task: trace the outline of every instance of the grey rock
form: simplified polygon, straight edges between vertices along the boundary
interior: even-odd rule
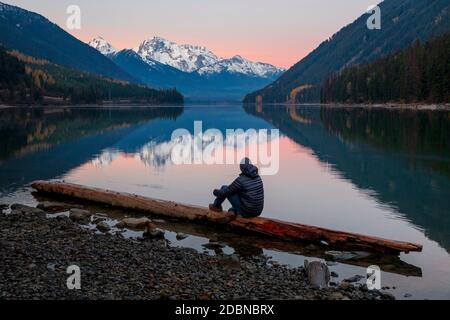
[[[93,216],[93,218],[92,223],[96,224],[96,225],[107,220],[107,218],[106,217],[98,216],[97,214]]]
[[[80,209],[82,208],[81,206],[71,205],[65,203],[57,202],[44,201],[44,202],[39,203],[37,207],[38,208],[47,212],[60,212],[67,211],[71,208],[76,208]]]
[[[89,222],[92,215],[89,211],[76,208],[71,208],[73,209],[70,209],[69,217],[72,221],[85,224]]]
[[[159,239],[164,238],[165,232],[161,230],[157,229],[150,229],[143,233],[144,238],[153,239]]]
[[[13,204],[11,207],[12,213],[15,214],[23,214],[28,215],[28,214],[45,216],[45,212],[43,210],[36,208],[20,204]]]
[[[95,213],[95,216],[106,218],[108,218],[108,215],[103,213]]]
[[[102,232],[106,233],[106,232],[110,231],[111,228],[110,227],[106,222],[102,221],[98,223],[97,224],[97,229]]]
[[[115,226],[116,228],[123,229],[127,226],[126,225],[123,221],[118,222]]]
[[[177,233],[176,238],[176,239],[180,241],[185,239],[189,236],[183,233]]]
[[[143,217],[145,218],[126,218],[117,224],[116,225],[117,228],[128,228],[136,230],[145,230],[149,225],[151,229],[152,228],[156,228],[152,224],[150,219]]]
[[[306,259],[304,263],[304,268],[307,276],[308,282],[312,287],[319,288],[327,288],[330,280],[330,272],[326,264],[319,261],[310,262]]]

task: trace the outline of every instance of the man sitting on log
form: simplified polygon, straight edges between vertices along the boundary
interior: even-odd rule
[[[250,159],[244,158],[241,163],[240,166],[241,173],[235,181],[229,186],[224,186],[220,189],[215,189],[213,193],[216,198],[213,204],[209,204],[209,209],[218,212],[223,212],[222,204],[227,198],[233,207],[228,211],[246,218],[251,218],[260,216],[264,207],[264,189],[262,180],[258,172],[258,168],[251,163]]]

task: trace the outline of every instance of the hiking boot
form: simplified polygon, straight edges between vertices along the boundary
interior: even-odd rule
[[[209,206],[209,210],[217,212],[223,212],[223,210],[222,206],[220,206],[218,207],[213,204],[210,204]]]

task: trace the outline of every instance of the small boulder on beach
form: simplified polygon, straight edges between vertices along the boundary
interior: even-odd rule
[[[69,217],[72,221],[82,223],[84,224],[89,223],[90,219],[90,218],[92,215],[89,211],[75,208],[71,208],[73,209],[70,209]]]
[[[97,214],[96,213],[93,217],[93,218],[92,222],[97,225],[98,224],[101,222],[106,221],[107,219],[106,217],[100,216]]]
[[[128,228],[136,230],[144,230],[150,225],[154,228],[150,219],[143,217],[145,218],[128,218],[124,219],[117,224],[116,225],[117,228]]]
[[[177,232],[176,238],[179,242],[180,241],[185,239],[189,236],[183,233],[179,232],[178,234]]]
[[[312,287],[319,288],[327,288],[330,280],[330,272],[326,264],[319,261],[310,262],[306,259],[304,263],[304,268],[307,276],[308,282]]]
[[[37,207],[38,208],[47,212],[53,212],[57,213],[60,212],[67,211],[72,208],[82,209],[82,206],[76,205],[70,205],[66,203],[58,202],[44,201],[40,203],[39,203]]]
[[[102,221],[98,223],[97,224],[97,229],[102,232],[104,233],[109,232],[111,228],[110,227],[106,222]]]
[[[40,215],[45,216],[45,212],[42,210],[37,208],[24,205],[20,204],[13,204],[11,207],[11,213],[14,214],[23,214],[27,215],[29,214],[36,215]]]
[[[154,228],[149,228],[144,232],[143,237],[149,239],[163,239],[165,234],[165,232],[161,230]]]

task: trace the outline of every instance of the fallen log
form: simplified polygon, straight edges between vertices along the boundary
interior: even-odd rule
[[[112,191],[62,182],[35,181],[31,186],[39,192],[70,197],[108,205],[124,209],[141,211],[151,214],[197,222],[207,222],[215,224],[223,224],[238,229],[265,235],[279,239],[293,241],[302,241],[320,243],[326,242],[331,247],[355,248],[373,251],[397,254],[401,252],[422,251],[422,245],[412,243],[392,240],[346,232],[331,230],[323,228],[259,217],[250,219],[240,218],[235,219],[234,215],[227,213],[218,213],[202,207],[187,205],[169,201],[159,200],[132,194]]]
[[[382,271],[410,277],[422,277],[422,271],[420,267],[408,263],[402,260],[398,254],[387,254],[375,252],[360,251],[346,251],[347,248],[340,248],[340,251],[332,251],[328,246],[313,245],[309,242],[297,241],[286,241],[284,240],[248,232],[244,235],[238,233],[231,230],[223,230],[223,232],[218,232],[218,226],[214,224],[184,223],[185,221],[177,219],[165,219],[163,220],[153,219],[154,224],[159,228],[178,234],[179,233],[189,236],[195,236],[207,239],[223,244],[234,249],[235,253],[241,256],[256,256],[264,254],[264,250],[283,252],[314,259],[321,259],[364,268],[374,265],[379,266]],[[121,220],[124,219],[124,215],[128,215],[134,213],[122,209],[113,207],[107,208],[100,203],[82,201],[83,207],[92,212],[101,212],[109,217]],[[53,202],[59,198],[64,198],[64,204],[71,206],[80,206],[80,200],[71,198],[63,197],[53,194],[45,194],[41,192],[32,193],[36,200],[41,203],[48,201]],[[330,252],[342,252],[343,257],[330,255]],[[136,211],[136,220],[143,219],[140,212]],[[347,252],[351,254],[356,252],[356,257],[346,256]],[[370,255],[367,256],[357,254],[363,252]]]

